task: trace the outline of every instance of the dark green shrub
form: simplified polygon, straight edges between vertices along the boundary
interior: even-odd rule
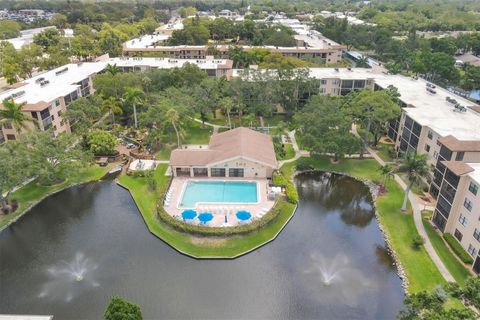
[[[275,173],[273,176],[273,183],[276,185],[281,186],[285,186],[287,183],[287,181],[285,177],[279,173]]]
[[[420,247],[424,245],[425,241],[420,235],[416,235],[412,240],[412,245],[416,250],[420,249]]]
[[[155,177],[155,173],[154,170],[149,170],[145,172],[145,176],[147,184],[151,192],[152,191],[156,191],[157,189],[157,181]]]
[[[299,199],[299,197],[296,188],[292,182],[291,181],[288,181],[287,185],[286,183],[286,193],[288,202],[292,203],[293,204],[297,204]]]
[[[17,208],[18,210],[18,201],[16,199],[12,199],[10,202],[11,207],[12,211],[12,212],[16,210]]]
[[[146,177],[147,176],[149,171],[153,171],[151,170],[137,170],[133,171],[130,171],[130,175],[133,177],[138,178]]]
[[[312,170],[314,169],[312,165],[310,164],[309,159],[305,158],[301,158],[297,160],[296,165],[296,169],[299,171],[305,171]]]
[[[139,306],[119,297],[113,297],[110,302],[105,311],[104,316],[104,320],[141,320],[143,319],[140,307]]]
[[[218,228],[214,228],[206,226],[194,225],[185,223],[184,221],[175,219],[165,211],[161,203],[157,204],[157,214],[158,218],[178,231],[186,232],[191,234],[209,236],[217,236],[240,235],[252,232],[269,224],[276,219],[285,206],[285,202],[284,198],[279,197],[273,208],[264,216],[260,219],[255,220],[247,224],[237,226]]]
[[[448,233],[444,233],[443,237],[451,248],[455,253],[464,263],[468,264],[472,264],[473,262],[473,258],[464,250],[460,244],[452,235]]]

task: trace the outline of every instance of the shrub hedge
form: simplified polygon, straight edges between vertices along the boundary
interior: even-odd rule
[[[472,264],[473,262],[473,258],[463,249],[458,241],[452,235],[448,233],[444,233],[443,236],[446,241],[451,248],[462,261],[467,264]]]
[[[273,182],[275,185],[282,186],[286,186],[287,184],[287,180],[284,176],[279,173],[275,173],[273,176]]]
[[[314,169],[312,165],[310,163],[310,159],[306,158],[301,158],[297,160],[296,165],[296,169],[299,171],[306,171]]]
[[[135,178],[145,177],[149,175],[153,175],[154,170],[135,170],[133,171],[129,171],[129,175],[130,175]]]
[[[287,184],[286,185],[286,191],[287,199],[290,203],[295,204],[297,204],[299,200],[299,198],[297,190],[292,181],[288,180]]]
[[[273,208],[261,218],[253,221],[247,224],[237,226],[217,228],[212,227],[188,224],[169,215],[164,209],[161,200],[157,205],[157,214],[158,218],[172,227],[176,230],[196,235],[211,236],[243,235],[255,231],[260,228],[265,226],[277,218],[280,212],[283,208],[285,204],[285,199],[279,196]]]

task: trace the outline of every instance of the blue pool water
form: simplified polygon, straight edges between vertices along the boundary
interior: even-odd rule
[[[188,181],[179,207],[188,208],[194,208],[197,203],[257,203],[257,184],[254,182],[230,181]]]

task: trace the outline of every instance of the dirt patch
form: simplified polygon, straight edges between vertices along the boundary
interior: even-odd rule
[[[392,145],[396,144],[389,138],[387,137],[381,137],[379,141],[381,143]]]

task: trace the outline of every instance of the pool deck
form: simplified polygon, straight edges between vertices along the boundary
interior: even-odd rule
[[[180,215],[185,209],[179,207],[185,184],[190,180],[199,181],[252,181],[257,183],[258,193],[259,198],[257,204],[239,203],[230,203],[200,204],[201,209],[208,206],[209,210],[200,210],[205,211],[212,212],[215,217],[205,225],[213,227],[232,226],[248,223],[259,218],[261,213],[272,209],[275,202],[267,199],[268,183],[267,179],[226,178],[204,178],[174,177],[169,190],[171,194],[169,203],[164,205],[165,211],[173,217],[183,220]],[[242,210],[249,211],[252,215],[252,219],[245,222],[237,219],[236,212]],[[191,220],[186,220],[186,223],[199,224],[199,220],[195,218]],[[228,224],[225,226],[225,215],[227,218]]]

